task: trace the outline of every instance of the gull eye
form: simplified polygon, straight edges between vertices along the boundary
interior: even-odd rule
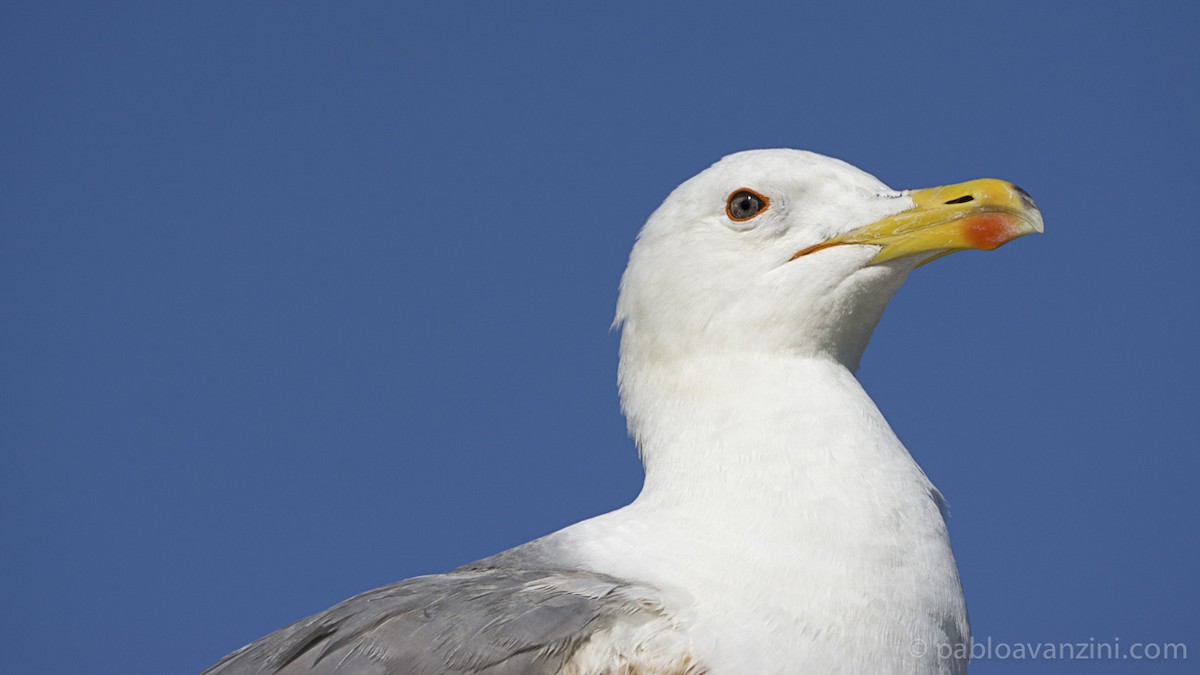
[[[735,191],[728,198],[726,211],[729,218],[737,222],[744,222],[758,215],[768,207],[769,201],[766,197],[752,190],[743,188]]]

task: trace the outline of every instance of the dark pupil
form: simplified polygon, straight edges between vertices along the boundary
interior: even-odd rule
[[[747,218],[758,212],[762,207],[760,200],[755,196],[746,192],[735,195],[733,202],[732,215],[738,218]]]

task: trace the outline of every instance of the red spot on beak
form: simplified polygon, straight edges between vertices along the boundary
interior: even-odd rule
[[[1009,241],[1013,238],[1013,224],[1014,218],[1010,215],[998,213],[988,213],[969,217],[962,222],[962,230],[964,238],[974,247],[983,250],[992,250]]]

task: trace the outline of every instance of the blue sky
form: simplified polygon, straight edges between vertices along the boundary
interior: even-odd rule
[[[1195,3],[848,3],[835,9],[797,4],[445,3],[39,3],[0,9],[0,552],[0,638],[8,673],[193,673],[251,639],[367,588],[459,565],[628,502],[640,487],[640,466],[619,412],[615,386],[617,337],[609,332],[619,277],[639,225],[672,187],[728,152],[755,147],[803,147],[850,160],[898,189],[1001,176],[1031,191],[1043,210],[1047,231],[991,253],[960,253],[918,270],[892,303],[867,352],[859,377],[952,507],[951,529],[976,636],[999,642],[1185,642],[1200,659],[1197,401],[1197,152],[1200,147],[1200,11]],[[1131,672],[1130,661],[991,661],[976,662],[971,672]],[[1188,661],[1154,663],[1160,672],[1187,672]]]

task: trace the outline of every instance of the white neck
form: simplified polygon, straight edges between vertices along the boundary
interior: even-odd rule
[[[881,509],[897,509],[897,503],[936,510],[932,487],[852,374],[844,366],[827,359],[773,356],[744,355],[719,359],[696,359],[657,366],[641,364],[638,383],[628,382],[623,392],[646,468],[646,482],[637,503],[704,518],[737,519],[740,533],[766,528],[775,535],[782,524],[806,529],[829,528],[842,532],[857,524],[869,529]]]
[[[744,354],[656,363],[622,363],[622,394],[647,469],[643,492],[631,506],[572,528],[591,565],[603,570],[679,589],[692,597],[698,634],[710,633],[720,647],[706,657],[737,672],[779,672],[806,663],[824,673],[846,665],[861,672],[895,670],[891,657],[913,659],[905,650],[913,639],[952,643],[966,636],[965,607],[936,492],[848,369],[832,359]],[[763,644],[733,644],[721,635],[762,635]],[[760,624],[757,630],[728,630],[729,623]],[[861,657],[847,662],[846,649]]]

